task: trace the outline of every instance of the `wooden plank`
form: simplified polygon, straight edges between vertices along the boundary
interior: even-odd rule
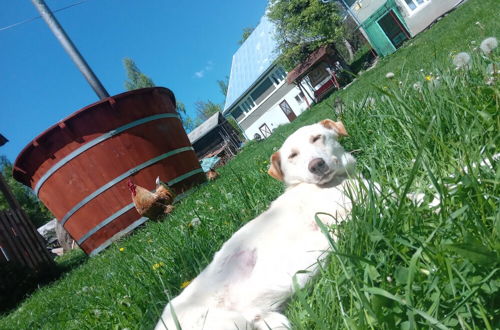
[[[20,223],[20,227],[24,229],[26,233],[26,237],[25,238],[30,248],[28,252],[32,257],[35,262],[35,267],[41,263],[45,263],[48,261],[45,257],[45,243],[40,243],[37,239],[37,235],[38,233],[27,216],[22,209],[14,211],[14,216],[18,219]]]
[[[25,212],[21,209],[15,211],[20,219],[21,219],[24,226],[25,226],[28,233],[35,246],[35,250],[39,256],[40,260],[47,263],[53,263],[53,260],[50,255],[46,248],[46,243],[33,224]]]
[[[7,211],[7,215],[6,219],[10,222],[10,226],[14,231],[15,237],[13,237],[17,248],[23,256],[25,261],[25,264],[34,269],[36,262],[28,252],[30,248],[25,239],[26,235],[23,228],[20,228],[18,221],[11,210]]]
[[[10,261],[8,260],[7,260],[4,254],[1,249],[3,248],[0,244],[0,263],[4,263]]]
[[[24,218],[22,213],[17,210],[11,210],[12,215],[15,220],[17,225],[19,229],[23,234],[22,238],[28,248],[27,248],[26,252],[30,257],[36,267],[39,263],[43,261],[43,257],[39,254],[39,247],[35,237],[33,234],[32,230],[28,225],[25,218]]]
[[[10,252],[8,252],[6,247],[7,245],[4,238],[3,237],[3,236],[0,232],[0,263],[7,262],[13,257],[10,256]]]
[[[23,254],[18,248],[18,245],[11,229],[11,225],[6,211],[0,211],[0,232],[7,243],[7,250],[12,256],[13,260],[25,265],[27,264],[27,260]]]

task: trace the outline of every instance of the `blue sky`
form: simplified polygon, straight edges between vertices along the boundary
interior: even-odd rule
[[[232,56],[238,47],[244,27],[255,27],[264,13],[267,0],[195,0],[191,1],[155,0],[87,0],[81,4],[56,13],[57,18],[109,93],[115,95],[125,91],[124,84],[126,76],[122,61],[126,57],[132,58],[143,72],[154,80],[156,85],[170,88],[179,100],[184,102],[189,112],[193,113],[195,102],[199,100],[223,103],[223,97],[216,82],[229,76]],[[4,154],[13,162],[19,153],[31,140],[53,124],[85,106],[97,102],[98,98],[51,32],[43,20],[39,19],[7,29],[2,28],[39,15],[30,0],[14,1],[0,0],[0,132],[11,141],[0,148],[0,154]],[[53,10],[75,4],[81,0],[46,0],[47,5]]]

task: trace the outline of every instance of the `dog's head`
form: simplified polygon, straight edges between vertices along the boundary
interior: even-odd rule
[[[327,119],[318,123],[300,128],[287,138],[281,148],[271,156],[271,165],[268,172],[272,177],[284,182],[288,185],[294,185],[302,182],[322,185],[330,182],[335,178],[339,176],[343,176],[353,172],[355,165],[355,159],[350,153],[346,152],[336,139],[340,136],[348,136],[347,132],[342,122],[337,122]]]

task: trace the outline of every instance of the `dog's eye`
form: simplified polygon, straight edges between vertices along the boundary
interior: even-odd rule
[[[321,139],[322,135],[320,134],[321,135],[317,135],[313,137],[312,136],[311,142],[314,143]]]
[[[287,158],[292,159],[298,155],[298,152],[292,152],[289,156],[289,157]]]

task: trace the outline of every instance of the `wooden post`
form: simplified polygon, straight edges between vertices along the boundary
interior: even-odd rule
[[[302,86],[302,79],[299,79],[297,83],[301,91],[305,92],[306,98],[305,96],[306,100],[307,101],[307,97],[309,97],[311,100],[314,105],[316,103],[314,98],[312,97],[311,96],[307,90],[307,88]],[[308,101],[307,103],[308,105],[309,108],[310,106],[310,105]]]

